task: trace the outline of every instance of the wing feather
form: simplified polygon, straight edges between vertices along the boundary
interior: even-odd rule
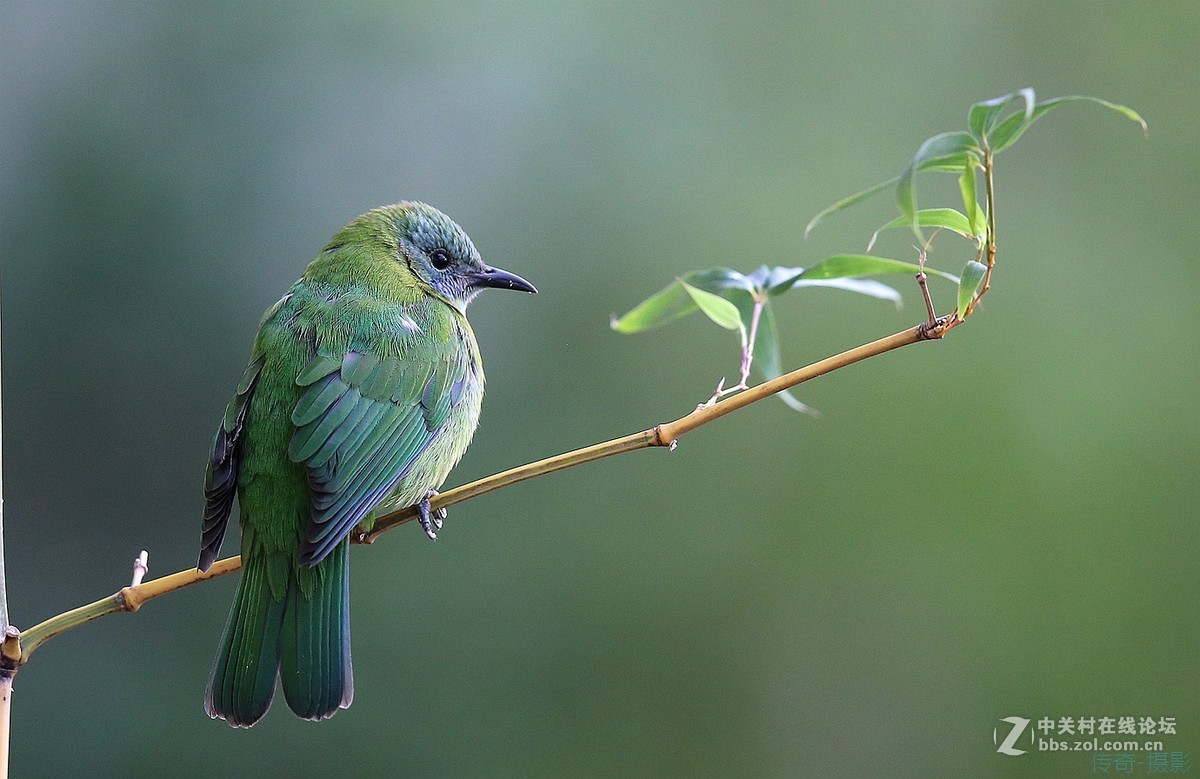
[[[206,473],[204,509],[201,532],[201,550],[197,566],[200,571],[207,571],[218,557],[236,494],[242,435],[247,410],[265,360],[261,357],[248,364],[237,387],[236,394],[229,404],[215,437]]]
[[[341,355],[318,355],[299,375],[296,382],[305,388],[291,416],[296,428],[289,446],[290,459],[306,464],[311,494],[310,520],[301,545],[300,562],[311,565],[323,559],[374,507],[391,493],[443,429],[453,407],[461,401],[468,370],[468,357],[457,352],[426,359],[384,358],[361,351],[350,351]]]

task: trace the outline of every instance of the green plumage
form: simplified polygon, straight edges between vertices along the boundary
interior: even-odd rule
[[[236,494],[240,507],[243,573],[209,683],[205,710],[235,726],[251,726],[268,710],[278,678],[290,709],[305,719],[322,719],[349,705],[353,696],[348,613],[348,535],[357,525],[369,523],[375,509],[423,504],[425,531],[432,537],[427,500],[464,453],[478,422],[484,377],[476,342],[464,312],[477,291],[489,287],[536,291],[520,277],[484,265],[466,234],[445,215],[420,203],[403,203],[374,210],[345,226],[310,265],[303,276],[263,317],[250,360],[216,435],[207,474],[200,569],[206,571],[217,557]]]

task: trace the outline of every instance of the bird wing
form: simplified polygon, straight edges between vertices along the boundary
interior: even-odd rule
[[[241,447],[241,440],[247,408],[264,364],[264,357],[259,357],[248,365],[237,387],[235,396],[228,405],[223,419],[216,434],[206,472],[205,491],[205,504],[202,525],[202,547],[197,567],[202,571],[207,571],[218,557],[236,493]]]
[[[379,502],[391,493],[443,428],[452,408],[461,400],[470,367],[466,353],[459,351],[424,359],[384,358],[358,350],[339,356],[317,355],[295,380],[304,389],[291,417],[296,429],[289,446],[289,458],[306,466],[311,494],[310,520],[300,548],[300,563],[312,565],[323,559]]]

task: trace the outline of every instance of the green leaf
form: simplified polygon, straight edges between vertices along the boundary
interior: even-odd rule
[[[826,279],[802,278],[798,276],[784,285],[776,288],[777,291],[769,292],[770,296],[776,296],[794,287],[823,287],[843,290],[894,302],[898,307],[901,302],[901,297],[899,292],[890,286],[874,280],[849,278],[834,278]]]
[[[939,227],[951,230],[973,240],[976,240],[970,222],[966,216],[952,208],[934,208],[917,211],[917,222],[922,227]],[[878,237],[879,233],[886,229],[907,226],[909,223],[906,217],[898,217],[876,230],[867,246],[867,251],[871,250]]]
[[[961,277],[958,289],[957,302],[957,310],[960,317],[964,319],[971,303],[974,299],[980,288],[987,270],[986,266],[979,262],[972,260],[967,262]]]
[[[806,226],[804,235],[807,238],[815,226],[832,214],[858,203],[873,195],[890,187],[899,181],[899,176],[875,185],[836,202],[814,216]]]
[[[767,381],[782,376],[780,344],[771,304],[768,300],[764,305],[760,317],[755,347],[754,367]],[[786,404],[795,410],[815,415],[814,410],[800,401],[788,390],[784,390],[776,395]]]
[[[720,292],[732,297],[744,291],[747,297],[754,291],[754,285],[748,277],[725,267],[690,272],[645,300],[620,318],[613,318],[609,325],[618,332],[629,334],[656,328],[695,312],[699,307],[695,299],[683,286],[685,282],[695,288],[713,293]]]
[[[1029,114],[1013,114],[999,124],[991,135],[990,142],[993,154],[997,153],[1011,145],[1036,121],[1049,111],[1063,104],[1083,101],[1095,103],[1117,112],[1142,126],[1144,136],[1148,136],[1148,126],[1142,117],[1131,108],[1095,97],[1080,95],[1074,95],[1049,99],[1037,104]]]
[[[681,282],[676,281],[645,300],[621,317],[613,319],[610,324],[613,329],[622,333],[635,333],[659,327],[693,312],[698,308],[693,299],[683,288]]]
[[[970,107],[968,117],[968,125],[971,133],[982,142],[989,116],[1000,111],[1012,98],[1012,93],[976,103]]]
[[[968,122],[970,130],[974,137],[981,142],[990,133],[1009,104],[1019,97],[1024,99],[1026,119],[1032,114],[1035,100],[1033,88],[1024,88],[1017,92],[977,103],[972,106],[969,112]]]
[[[971,133],[963,131],[954,131],[939,134],[932,137],[923,142],[914,156],[909,166],[917,170],[925,169],[926,165],[949,158],[958,159],[960,155],[982,153]]]
[[[794,282],[793,287],[823,287],[839,289],[894,302],[898,307],[901,303],[901,295],[896,289],[880,282],[868,279],[838,278],[831,279],[800,279]]]
[[[919,265],[887,258],[868,255],[859,255],[843,254],[831,256],[808,269],[802,274],[802,278],[811,279],[851,278],[869,275],[892,274],[900,273],[915,274],[921,270]],[[940,276],[957,284],[960,280],[951,274],[926,266],[924,269],[927,274]]]
[[[720,296],[689,284],[680,280],[679,283],[700,309],[709,319],[723,328],[731,330],[738,330],[743,327],[741,317],[737,306]]]
[[[964,152],[930,159],[918,166],[917,171],[939,171],[958,172],[968,167],[978,167],[978,157],[976,153]]]
[[[716,293],[726,290],[737,289],[753,293],[755,286],[751,278],[739,272],[726,268],[716,268],[707,270],[690,272],[682,276],[681,280],[697,288]]]
[[[919,227],[916,212],[915,188],[913,184],[914,166],[910,164],[901,175],[896,188],[896,199],[902,215],[902,224],[909,226],[922,242],[924,238]]]
[[[975,168],[971,166],[963,169],[959,183],[970,231],[970,235],[980,240],[984,239],[985,231],[985,221],[983,212],[978,203],[976,185]]]
[[[913,175],[923,165],[959,155],[968,155],[981,152],[973,135],[964,131],[954,131],[936,135],[923,142],[907,167],[898,180],[896,188],[896,198],[902,214],[920,240],[924,240],[918,221]]]
[[[815,226],[834,213],[856,204],[875,194],[895,185],[901,180],[901,176],[897,176],[841,200],[823,210],[811,219],[805,229],[805,237],[807,238]],[[916,166],[918,171],[930,170],[959,172],[966,167],[979,165],[975,154],[967,152],[958,152],[928,159]]]
[[[795,287],[829,287],[854,292],[876,298],[890,300],[898,304],[900,303],[900,293],[884,283],[870,280],[842,278],[824,279],[801,279],[806,269],[799,267],[776,267],[769,270],[764,286],[767,294],[772,297],[780,295]]]

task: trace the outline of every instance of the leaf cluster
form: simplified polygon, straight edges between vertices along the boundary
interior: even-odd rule
[[[1057,107],[1078,101],[1102,105],[1138,123],[1146,134],[1147,123],[1131,108],[1094,97],[1074,95],[1037,102],[1033,88],[1028,88],[974,104],[968,109],[968,129],[941,133],[924,140],[899,175],[837,201],[812,218],[805,229],[805,236],[829,216],[890,188],[894,190],[899,215],[873,232],[865,254],[836,254],[807,268],[762,266],[748,274],[724,267],[687,272],[610,324],[617,332],[632,333],[653,329],[698,311],[719,326],[739,333],[745,374],[752,362],[765,379],[773,379],[781,373],[780,345],[772,301],[790,290],[807,287],[832,287],[900,303],[900,294],[890,286],[863,277],[879,275],[927,273],[948,279],[958,287],[952,320],[961,321],[973,312],[978,297],[986,291],[995,252],[995,227],[992,176],[995,155],[1013,145],[1038,119]],[[975,247],[959,276],[924,266],[924,256],[934,236],[943,230],[966,237]],[[963,210],[951,207],[918,208],[915,181],[917,172],[937,171],[957,174]],[[921,244],[919,265],[869,254],[882,230],[908,226]],[[809,409],[788,393],[781,394],[783,400],[800,411]],[[985,183],[982,204],[977,184],[981,175]],[[928,239],[924,229],[936,230]]]

